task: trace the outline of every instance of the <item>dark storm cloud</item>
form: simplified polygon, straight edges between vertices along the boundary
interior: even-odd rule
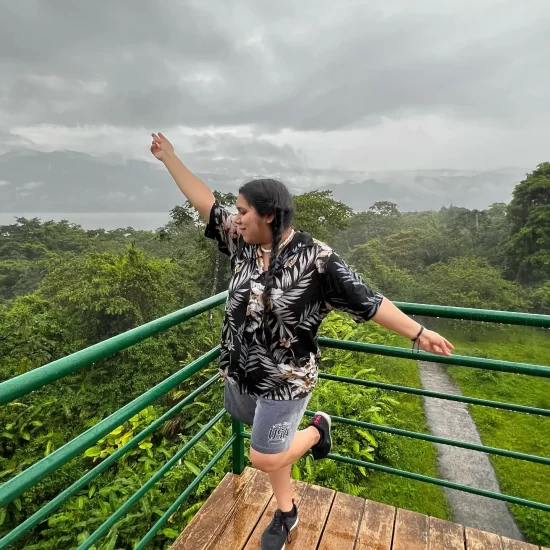
[[[402,3],[402,10],[388,15],[362,4],[326,0],[276,3],[256,0],[228,3],[210,0],[186,2],[132,0],[83,2],[29,0],[0,7],[0,116],[9,126],[42,124],[166,127],[170,125],[211,126],[247,124],[272,130],[284,128],[326,130],[376,122],[383,115],[398,116],[408,113],[449,113],[469,119],[488,119],[507,125],[535,116],[547,101],[550,84],[550,11],[541,1],[516,2],[442,3],[446,6],[465,6],[461,9],[440,8],[441,2]]]

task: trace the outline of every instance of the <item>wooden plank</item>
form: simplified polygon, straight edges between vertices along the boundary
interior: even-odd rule
[[[274,495],[270,501],[270,502],[260,520],[256,526],[252,535],[246,545],[244,550],[258,550],[261,546],[261,538],[264,531],[272,519],[274,514],[277,509],[277,502]],[[303,496],[307,489],[307,484],[299,481],[291,480],[292,493],[296,504],[300,508]],[[301,521],[301,509],[299,512]],[[293,531],[292,534],[293,536],[296,531]]]
[[[363,516],[360,527],[355,550],[391,550],[391,546],[393,534],[396,511],[394,507],[373,501],[366,500],[364,507]]]
[[[393,546],[393,550],[428,550],[428,540],[429,518],[421,514],[406,510],[398,509],[396,515]]]
[[[464,526],[437,518],[430,517],[429,520],[429,541],[428,546],[429,550],[465,550],[464,530]]]
[[[302,497],[299,513],[299,524],[292,534],[292,541],[289,550],[315,550],[317,546],[327,520],[333,500],[335,496],[335,491],[322,487],[314,485],[308,485],[306,490]]]
[[[502,546],[503,550],[539,550],[537,546],[528,543],[515,540],[506,537],[502,537]],[[540,549],[543,550],[545,549]]]
[[[255,475],[245,488],[231,514],[227,515],[224,523],[208,545],[208,550],[235,550],[243,548],[268,504],[272,496],[272,490],[270,480],[268,475],[260,471],[256,471]]]
[[[353,550],[362,518],[365,500],[358,497],[344,493],[337,493],[334,499],[326,525],[318,549],[321,550]]]
[[[201,550],[205,549],[219,526],[224,523],[227,515],[231,513],[237,502],[241,497],[246,487],[256,474],[255,470],[247,467],[240,476],[228,473],[223,479],[183,532],[173,544],[170,550]]]
[[[466,527],[465,531],[466,545],[466,550],[502,550],[502,544],[501,537],[497,535],[476,529]]]

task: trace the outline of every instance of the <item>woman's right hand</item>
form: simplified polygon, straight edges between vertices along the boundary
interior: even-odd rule
[[[216,199],[212,192],[207,185],[191,172],[181,161],[174,152],[173,146],[163,134],[159,132],[158,134],[152,133],[151,153],[159,160],[163,163],[168,171],[172,176],[175,182],[188,201],[199,213],[203,220],[209,221],[211,211]]]
[[[169,141],[163,134],[159,132],[158,134],[152,133],[152,143],[150,148],[151,152],[158,160],[163,162],[170,156],[174,155],[174,149],[172,145]]]

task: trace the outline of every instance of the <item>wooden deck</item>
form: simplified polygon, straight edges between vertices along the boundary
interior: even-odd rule
[[[293,493],[299,509],[300,524],[292,534],[292,543],[285,546],[289,550],[539,550],[539,547],[423,515],[345,494],[321,487],[293,481]],[[247,467],[242,475],[227,474],[196,516],[172,546],[172,550],[259,550],[261,534],[271,519],[276,507],[267,474]]]

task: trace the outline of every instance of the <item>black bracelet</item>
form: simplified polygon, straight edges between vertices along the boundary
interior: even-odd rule
[[[422,334],[425,328],[426,327],[422,326],[421,327],[416,337],[411,339],[412,343],[412,348],[414,352],[415,348],[416,346],[417,351],[420,351],[419,342],[420,337]]]
[[[424,325],[423,327],[422,325],[416,337],[411,339],[412,342],[416,342],[418,340],[425,329]]]

